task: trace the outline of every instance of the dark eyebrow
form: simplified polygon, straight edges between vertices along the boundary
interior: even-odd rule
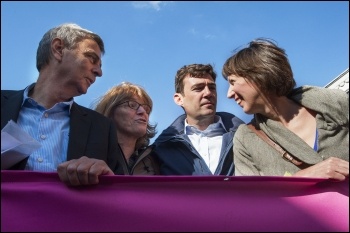
[[[200,83],[193,85],[193,87],[202,87],[207,85],[212,87],[216,87],[216,83]]]
[[[209,84],[205,83],[199,83],[194,85],[191,87],[191,91],[192,90],[198,89],[203,90],[207,85],[209,89],[215,89],[216,91],[216,83],[207,83]]]

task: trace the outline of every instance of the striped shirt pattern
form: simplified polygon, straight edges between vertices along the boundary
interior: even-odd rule
[[[25,131],[42,145],[39,149],[33,152],[29,157],[25,170],[29,170],[45,172],[53,172],[57,171],[57,165],[67,160],[67,153],[69,134],[69,125],[70,119],[69,115],[71,106],[73,102],[73,98],[72,101],[56,103],[51,109],[46,109],[28,96],[28,86],[25,91],[22,106],[17,123]]]

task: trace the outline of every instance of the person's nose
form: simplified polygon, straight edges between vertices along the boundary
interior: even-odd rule
[[[141,114],[146,113],[147,115],[147,112],[144,106],[142,105],[141,104],[137,110],[138,115],[139,113],[143,113]]]
[[[95,66],[93,69],[93,74],[94,72],[95,76],[100,77],[102,76],[102,68],[99,66]]]
[[[211,96],[213,93],[211,89],[210,91],[210,89],[207,85],[204,89],[204,92],[205,96]]]
[[[138,112],[146,112],[143,106],[141,104],[138,109]]]
[[[227,92],[227,98],[233,98],[233,96],[235,93],[232,86],[230,85]]]

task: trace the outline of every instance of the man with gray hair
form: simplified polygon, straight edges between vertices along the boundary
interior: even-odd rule
[[[60,179],[68,185],[85,185],[98,183],[98,175],[104,175],[121,174],[118,170],[118,156],[122,156],[117,146],[117,141],[114,126],[111,120],[92,110],[79,105],[74,101],[74,97],[86,94],[89,87],[95,82],[97,77],[102,77],[102,63],[101,58],[105,51],[103,41],[100,36],[75,24],[67,23],[53,28],[46,32],[40,42],[37,51],[37,67],[39,74],[38,80],[22,90],[1,90],[1,129],[11,120],[32,137],[41,143],[41,147],[35,151],[27,158],[10,167],[11,170],[28,170],[46,172],[58,172]]]

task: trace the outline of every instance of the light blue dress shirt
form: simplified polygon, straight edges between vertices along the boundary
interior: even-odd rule
[[[17,122],[18,125],[42,145],[39,149],[33,152],[29,157],[25,170],[29,170],[45,172],[53,172],[57,171],[57,165],[67,160],[67,154],[69,134],[70,110],[73,100],[66,102],[62,102],[55,104],[51,109],[46,109],[40,105],[33,99],[28,96],[29,91],[27,86],[24,92],[24,96],[22,105]]]

